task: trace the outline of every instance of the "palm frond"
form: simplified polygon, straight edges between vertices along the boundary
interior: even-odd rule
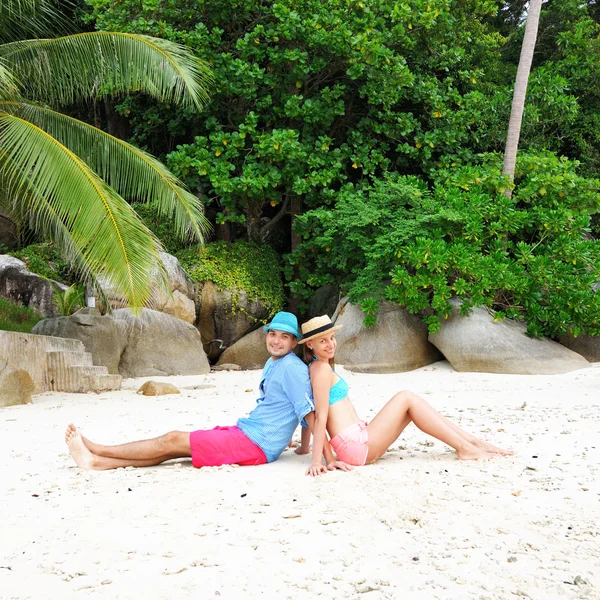
[[[163,164],[147,153],[97,128],[76,119],[40,106],[25,102],[0,102],[0,110],[19,116],[47,132],[77,155],[119,194],[129,200],[151,204],[162,215],[174,222],[176,231],[182,240],[203,242],[210,230],[210,224],[203,214],[200,200],[188,191],[166,168]]]
[[[67,33],[68,21],[64,14],[65,8],[70,9],[73,5],[69,2],[62,0],[60,8],[56,0],[0,0],[0,44],[26,38],[44,36],[52,34],[56,35],[57,31]]]
[[[80,255],[80,260],[95,278],[101,277],[133,307],[141,307],[149,298],[155,284],[151,275],[161,263],[158,259],[161,244],[136,216],[132,208],[75,154],[43,130],[15,115],[0,112],[0,175],[3,186],[9,190],[9,197],[17,204],[27,200],[27,206],[13,206],[12,214],[30,215],[29,224],[36,230],[48,235],[64,250]],[[166,286],[164,271],[159,271],[159,285]]]
[[[210,70],[204,62],[194,56],[185,46],[167,40],[127,33],[91,32],[50,39],[34,39],[0,45],[0,55],[14,72],[22,87],[22,95],[29,99],[42,101],[51,104],[70,104],[77,100],[135,91],[141,91],[165,102],[172,102],[200,109],[208,97],[207,90],[212,78]]]

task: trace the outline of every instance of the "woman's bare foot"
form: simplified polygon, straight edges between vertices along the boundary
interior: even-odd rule
[[[310,447],[308,447],[298,446],[294,451],[297,455],[302,455],[311,453],[310,452]]]
[[[465,446],[457,450],[459,460],[487,460],[496,456],[498,456],[498,452],[493,452],[476,446],[468,442]]]
[[[472,442],[475,446],[487,451],[504,456],[510,456],[514,455],[514,451],[504,449],[497,447],[490,443],[478,439],[477,441]]]
[[[75,462],[80,468],[88,470],[94,470],[95,466],[95,457],[88,449],[83,442],[81,435],[74,425],[70,424],[67,428],[65,435],[65,441],[67,444],[70,453]]]

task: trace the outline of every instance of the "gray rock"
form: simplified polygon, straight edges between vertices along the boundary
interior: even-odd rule
[[[311,297],[308,304],[307,320],[316,316],[327,315],[331,317],[335,311],[339,301],[339,287],[333,284],[328,284],[317,289]]]
[[[34,334],[81,340],[87,352],[91,353],[93,365],[107,367],[110,374],[118,374],[121,356],[127,344],[127,331],[110,315],[102,316],[96,308],[83,308],[69,317],[58,317],[41,321],[31,330]]]
[[[266,320],[269,314],[262,301],[249,301],[246,291],[241,291],[237,302],[238,308],[234,309],[234,304],[231,291],[227,290],[219,290],[213,282],[207,281],[201,286],[196,297],[196,311],[199,329],[207,356],[213,362],[217,360],[226,348],[232,345],[253,329],[259,321]]]
[[[147,381],[137,390],[136,394],[141,394],[145,396],[156,396],[176,394],[180,394],[180,390],[176,387],[169,383],[151,381]]]
[[[243,368],[240,365],[231,363],[224,363],[214,367],[215,372],[216,371],[239,371]]]
[[[166,273],[168,289],[162,289],[156,284],[153,294],[148,301],[147,306],[157,311],[166,313],[193,324],[196,319],[196,312],[194,300],[195,296],[195,286],[179,263],[178,258],[162,251],[159,255]],[[114,309],[125,308],[127,303],[117,292],[106,279],[99,277],[98,281],[107,297],[110,307]],[[153,280],[157,279],[157,270],[150,276]]]
[[[426,325],[418,318],[395,304],[383,303],[380,308],[375,327],[367,329],[363,326],[364,315],[358,306],[348,304],[336,311],[338,316],[334,324],[345,326],[335,333],[338,341],[335,359],[348,370],[369,373],[390,373],[410,371],[443,359],[436,348],[428,342]]]
[[[592,336],[580,334],[576,338],[571,334],[569,333],[559,338],[559,343],[571,350],[583,356],[587,360],[591,362],[596,362],[600,361],[600,336]]]
[[[17,405],[27,404],[32,402],[32,395],[34,391],[34,383],[30,375],[24,370],[11,365],[4,361],[0,361],[0,407],[5,407]]]
[[[580,355],[548,339],[534,339],[527,336],[525,324],[510,320],[496,322],[486,309],[479,307],[473,308],[469,317],[464,317],[459,313],[460,300],[453,299],[453,309],[448,319],[442,321],[440,331],[429,336],[430,341],[440,350],[455,369],[462,372],[482,372],[516,374],[552,374],[568,372],[589,367],[588,361]]]
[[[51,284],[46,280],[33,273],[29,272],[23,262],[13,257],[6,255],[0,255],[0,296],[11,300],[21,305],[33,307],[45,316],[50,317],[56,314],[53,302],[53,290]]]
[[[209,373],[210,368],[198,330],[192,325],[170,315],[149,309],[142,309],[139,316],[135,316],[130,309],[119,309],[114,311],[113,315],[117,322],[126,330],[127,344],[121,356],[118,372],[125,377],[138,377],[158,375],[188,375]]]
[[[216,366],[220,366],[229,363],[240,365],[242,369],[259,369],[263,367],[266,361],[271,357],[267,350],[265,340],[265,333],[261,327],[243,337],[223,352]]]

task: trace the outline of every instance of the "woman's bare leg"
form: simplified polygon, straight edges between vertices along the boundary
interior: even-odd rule
[[[424,400],[412,392],[403,391],[395,395],[374,418],[367,427],[369,437],[367,462],[372,462],[380,458],[411,421],[421,430],[454,448],[460,460],[473,460],[490,458],[498,453],[480,446],[467,439],[468,434],[452,424],[435,410]],[[474,436],[469,436],[475,440]]]
[[[82,468],[94,470],[103,470],[129,466],[139,467],[156,465],[168,460],[187,457],[191,456],[191,452],[188,432],[173,431],[157,438],[124,444],[116,446],[102,446],[94,444],[88,441],[89,446],[101,448],[104,454],[96,454],[84,443],[80,433],[72,424],[68,426],[65,436],[65,440],[76,463]]]

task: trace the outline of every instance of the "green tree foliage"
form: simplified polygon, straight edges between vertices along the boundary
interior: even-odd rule
[[[495,318],[507,317],[527,320],[529,334],[559,336],[572,326],[574,333],[600,334],[600,297],[592,288],[600,279],[600,241],[589,237],[590,213],[600,210],[600,181],[577,176],[573,162],[550,155],[521,155],[518,160],[512,199],[504,196],[508,182],[501,175],[501,157],[492,154],[483,158],[480,164],[436,171],[433,190],[417,177],[393,177],[362,189],[345,188],[334,210],[316,209],[298,218],[298,232],[306,239],[289,257],[301,276],[291,284],[298,295],[309,296],[313,287],[336,281],[367,314],[367,324],[373,324],[379,301],[386,299],[407,307],[410,312],[421,315],[435,332],[441,320],[449,315],[451,296],[463,299],[462,311],[479,304],[498,311]]]
[[[481,91],[500,56],[496,50],[504,40],[481,21],[495,11],[494,1],[482,0],[451,2],[444,0],[414,0],[404,3],[387,0],[353,2],[334,0],[231,0],[227,2],[164,0],[159,2],[90,0],[97,28],[164,36],[194,49],[200,57],[211,60],[215,76],[214,98],[201,118],[133,98],[118,107],[130,120],[135,141],[157,152],[165,152],[165,136],[188,142],[169,155],[168,166],[194,189],[199,189],[207,205],[214,207],[217,222],[243,227],[249,240],[264,242],[295,200],[301,199],[305,207],[333,204],[340,186],[375,177],[389,170],[419,174],[448,152],[469,157],[482,105]]]
[[[152,291],[150,275],[157,261],[160,244],[138,218],[126,200],[151,203],[165,218],[172,219],[180,236],[201,240],[206,229],[201,203],[163,165],[146,153],[96,128],[56,111],[57,107],[132,90],[145,92],[156,98],[197,110],[205,99],[209,73],[207,67],[183,47],[173,42],[128,33],[88,32],[52,37],[55,27],[63,30],[67,23],[52,0],[5,0],[0,5],[0,208],[43,238],[54,241],[82,278],[93,281],[101,274],[132,306],[141,307]]]

